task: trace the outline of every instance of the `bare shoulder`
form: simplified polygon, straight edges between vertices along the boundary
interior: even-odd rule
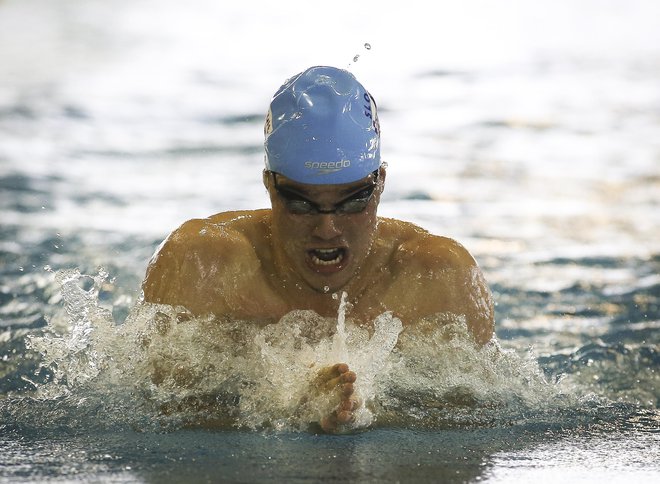
[[[409,268],[443,268],[452,269],[471,268],[477,266],[474,258],[465,247],[452,238],[432,234],[426,230],[412,223],[393,219],[382,219],[383,232],[384,238],[391,240],[394,263],[404,265]]]
[[[270,210],[240,210],[242,211],[221,212],[206,218],[200,219],[192,219],[187,221],[171,234],[175,237],[182,237],[188,239],[196,239],[205,240],[207,236],[217,239],[226,239],[230,240],[250,238],[261,230],[270,213]]]
[[[153,270],[159,267],[180,263],[186,259],[193,258],[200,262],[207,258],[216,260],[233,258],[237,253],[244,257],[250,253],[251,239],[256,231],[263,214],[255,213],[247,212],[223,212],[204,219],[192,219],[185,222],[168,236],[160,246],[151,261],[149,268]]]
[[[187,221],[178,228],[166,239],[166,243],[170,241],[174,243],[196,243],[200,244],[224,242],[230,244],[234,242],[245,242],[255,237],[257,233],[263,231],[264,224],[269,211],[265,210],[251,210],[249,211],[236,211],[222,212],[203,219],[192,219]]]
[[[477,341],[483,344],[492,338],[494,326],[494,314],[491,294],[482,272],[475,259],[465,247],[452,238],[435,235],[411,223],[388,219],[383,219],[383,238],[391,241],[389,265],[393,278],[390,294],[391,299],[400,310],[403,317],[411,321],[440,313],[450,313],[465,317],[467,325]]]
[[[245,211],[241,212],[223,212],[204,219],[193,219],[184,223],[170,234],[160,246],[149,263],[143,286],[145,301],[176,305],[184,305],[194,312],[223,309],[207,307],[209,301],[213,301],[222,306],[223,298],[217,294],[234,274],[250,274],[258,271],[260,266],[255,247],[267,216],[267,211]]]

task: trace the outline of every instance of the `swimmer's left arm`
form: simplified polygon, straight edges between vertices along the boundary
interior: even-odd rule
[[[467,324],[477,342],[482,345],[490,341],[494,334],[494,305],[492,295],[484,276],[481,270],[476,263],[472,265],[464,268],[459,280],[462,284],[463,298],[463,312],[466,316]]]
[[[449,313],[464,316],[468,328],[478,344],[482,345],[490,341],[494,333],[494,307],[491,293],[484,276],[472,255],[460,243],[448,238],[429,235],[416,239],[412,246],[408,246],[412,256],[407,260],[408,286],[407,293],[411,295],[415,306],[417,319],[440,313]]]

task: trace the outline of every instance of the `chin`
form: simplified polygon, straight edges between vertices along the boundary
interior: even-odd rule
[[[340,274],[334,274],[334,277],[321,276],[316,272],[315,276],[307,278],[306,282],[314,291],[321,293],[327,293],[329,294],[337,292],[341,290],[346,286],[350,279],[350,277],[342,276],[344,277],[336,277]]]

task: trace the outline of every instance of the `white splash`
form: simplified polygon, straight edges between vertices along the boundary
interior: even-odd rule
[[[546,383],[533,357],[525,359],[501,350],[495,342],[480,348],[473,343],[463,317],[443,313],[404,328],[402,321],[386,311],[369,324],[359,324],[350,318],[351,307],[346,293],[341,294],[336,318],[325,318],[310,310],[291,311],[276,323],[263,326],[256,322],[193,316],[182,307],[137,303],[123,323],[114,322],[110,311],[100,306],[97,293],[107,274],[90,277],[73,270],[57,273],[64,302],[66,325],[54,318],[43,335],[30,337],[31,348],[42,355],[42,366],[54,375],[49,384],[41,384],[35,394],[44,399],[70,398],[76,410],[85,401],[91,415],[100,415],[97,407],[104,407],[103,422],[130,421],[134,427],[178,428],[183,425],[234,427],[258,429],[304,430],[331,412],[339,402],[338,394],[316,392],[311,383],[321,369],[344,362],[357,374],[354,396],[363,403],[354,414],[353,430],[378,424],[434,426],[492,421],[494,413],[519,412],[521,407],[547,408],[558,391]]]

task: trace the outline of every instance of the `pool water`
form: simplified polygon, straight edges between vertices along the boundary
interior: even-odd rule
[[[0,481],[235,482],[317,482],[322,479],[364,482],[656,481],[660,475],[660,136],[659,7],[652,1],[517,2],[468,1],[444,6],[442,17],[366,2],[341,2],[311,23],[302,1],[286,7],[248,0],[230,6],[211,1],[85,1],[5,0],[0,9]],[[412,221],[433,232],[457,239],[473,253],[490,284],[496,304],[496,340],[482,348],[472,346],[461,322],[445,315],[416,332],[385,313],[369,329],[355,326],[337,293],[337,318],[324,319],[301,310],[266,328],[235,320],[220,326],[177,309],[140,303],[140,285],[149,259],[166,234],[185,220],[225,210],[267,207],[268,201],[261,182],[263,113],[273,92],[286,77],[316,63],[350,68],[378,100],[388,178],[379,214]],[[358,393],[366,403],[346,435],[321,435],[307,425],[333,405],[323,395],[300,404],[315,368],[345,359],[358,373]]]

